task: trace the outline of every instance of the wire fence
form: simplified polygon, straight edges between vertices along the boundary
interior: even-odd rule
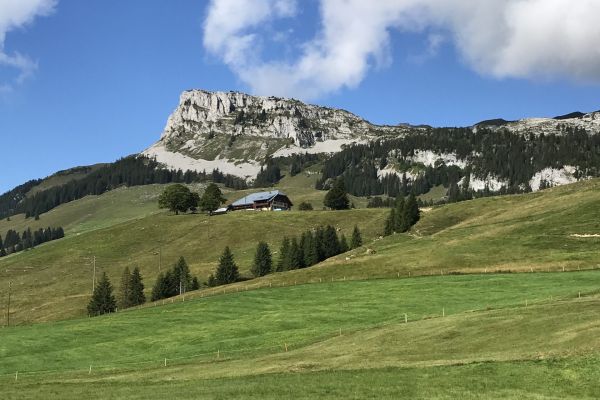
[[[109,363],[87,363],[81,362],[76,366],[52,369],[15,371],[0,374],[0,380],[7,382],[22,380],[28,378],[49,375],[62,376],[66,375],[71,378],[80,378],[92,376],[93,374],[122,373],[141,371],[146,368],[152,369],[183,366],[191,362],[208,364],[221,362],[242,360],[246,356],[262,356],[283,354],[339,337],[350,336],[365,329],[365,326],[339,328],[335,331],[324,331],[320,329],[299,330],[307,338],[297,341],[291,341],[281,340],[281,343],[267,344],[255,347],[233,348],[216,348],[211,351],[202,352],[191,354],[177,355],[141,360],[133,358],[116,359]],[[375,329],[393,326],[400,327],[405,324],[436,318],[445,318],[471,312],[508,311],[518,308],[523,308],[567,301],[577,298],[583,301],[595,300],[588,297],[599,293],[599,291],[587,292],[579,292],[575,294],[549,297],[537,299],[524,299],[522,303],[495,307],[486,306],[482,308],[454,313],[449,312],[444,306],[439,306],[439,312],[435,314],[410,315],[407,313],[399,312],[396,318],[369,325],[367,329]]]

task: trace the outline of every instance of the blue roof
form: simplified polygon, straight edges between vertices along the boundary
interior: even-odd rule
[[[276,196],[281,195],[286,196],[285,193],[278,190],[273,190],[275,191],[259,192],[250,194],[242,198],[237,200],[230,205],[235,206],[240,206],[248,204],[252,204],[258,201],[266,201],[270,200]]]

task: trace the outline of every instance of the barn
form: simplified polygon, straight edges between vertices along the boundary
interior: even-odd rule
[[[293,205],[288,196],[284,193],[278,190],[270,191],[253,193],[235,201],[227,207],[230,211],[240,210],[272,210],[276,211],[283,210],[290,210]]]

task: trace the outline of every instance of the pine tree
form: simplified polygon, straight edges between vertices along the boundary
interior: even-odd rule
[[[278,262],[277,261],[276,271],[279,272],[284,271],[289,269],[290,241],[287,237],[284,237],[280,248]]]
[[[317,246],[312,232],[308,231],[305,234],[305,239],[303,243],[303,248],[304,262],[305,268],[316,264],[319,262]]]
[[[123,309],[131,307],[131,297],[132,299],[131,290],[131,274],[129,268],[125,266],[121,280],[121,284],[119,292],[119,308]]]
[[[395,230],[396,215],[396,211],[395,208],[391,208],[388,216],[385,221],[384,232],[384,236],[388,236],[392,234]]]
[[[361,233],[357,225],[355,225],[352,235],[350,247],[353,249],[360,247],[363,244],[362,237]]]
[[[334,256],[340,253],[340,249],[339,240],[335,229],[332,225],[327,225],[324,231],[324,238],[323,242],[324,246],[324,257],[329,258]]]
[[[403,196],[399,195],[395,203],[395,214],[393,226],[393,232],[403,232],[404,226],[405,226],[404,217],[405,200]]]
[[[200,288],[200,283],[197,277],[195,275],[192,279],[192,283],[190,289],[191,290],[199,290]]]
[[[340,246],[340,253],[344,253],[348,251],[349,249],[348,241],[347,240],[344,234],[342,233],[339,240]]]
[[[321,225],[316,229],[314,237],[314,243],[317,256],[317,262],[319,262],[323,261],[326,257],[325,258],[324,239],[324,229]]]
[[[92,297],[88,306],[88,315],[92,316],[96,316],[108,313],[114,312],[117,306],[115,298],[113,294],[113,288],[105,272],[101,278],[94,290]]]
[[[236,282],[239,278],[239,273],[238,268],[234,261],[233,255],[230,250],[229,246],[226,246],[223,253],[220,258],[219,263],[215,275],[215,280],[217,285],[222,285],[231,283]]]
[[[189,268],[184,258],[185,257],[180,257],[176,264],[174,265],[173,270],[173,277],[175,289],[175,294],[181,294],[185,293],[192,283],[192,279]]]
[[[409,230],[413,225],[417,223],[420,218],[420,212],[417,200],[415,194],[411,193],[405,205],[403,215],[405,232]]]
[[[130,289],[130,298],[129,300],[130,306],[135,306],[143,304],[146,300],[144,292],[144,287],[142,277],[139,268],[136,266],[131,274],[130,279],[129,285]]]
[[[162,272],[158,276],[154,286],[153,287],[151,297],[151,301],[155,301],[161,299],[169,297],[168,291],[169,293],[168,282],[166,276]]]
[[[325,197],[324,201],[324,205],[334,210],[344,210],[349,208],[349,200],[346,191],[343,179],[339,177],[335,182],[332,188],[328,192]]]
[[[295,269],[299,269],[304,267],[304,258],[300,247],[298,241],[294,236],[290,243],[289,258],[289,262],[288,269],[290,270]]]
[[[253,265],[251,271],[255,277],[258,277],[266,275],[272,272],[272,258],[270,250],[268,244],[264,242],[259,242],[256,251]]]

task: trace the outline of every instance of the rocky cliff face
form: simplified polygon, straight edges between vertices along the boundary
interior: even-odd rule
[[[159,141],[142,154],[155,156],[157,160],[175,168],[203,170],[218,168],[224,172],[246,177],[254,177],[265,157],[285,155],[302,152],[314,153],[339,151],[343,146],[355,142],[363,142],[385,134],[400,134],[411,127],[375,126],[347,111],[305,104],[297,100],[272,97],[259,97],[236,92],[210,92],[199,90],[193,90],[182,93],[178,107],[170,116]]]
[[[343,110],[306,104],[294,99],[253,96],[237,92],[211,92],[200,90],[191,90],[181,93],[179,104],[169,118],[159,141],[142,153],[172,168],[212,171],[217,168],[223,172],[247,178],[254,178],[267,156],[285,156],[296,153],[327,153],[340,151],[343,146],[355,143],[363,143],[377,138],[398,137],[410,132],[431,129],[426,126],[414,126],[403,124],[395,126],[384,126],[374,125],[349,112]],[[591,134],[600,133],[600,112],[577,114],[572,118],[534,118],[515,121],[493,120],[473,126],[474,131],[483,127],[490,129],[504,129],[523,134],[555,133],[560,134],[568,128],[584,128]]]

